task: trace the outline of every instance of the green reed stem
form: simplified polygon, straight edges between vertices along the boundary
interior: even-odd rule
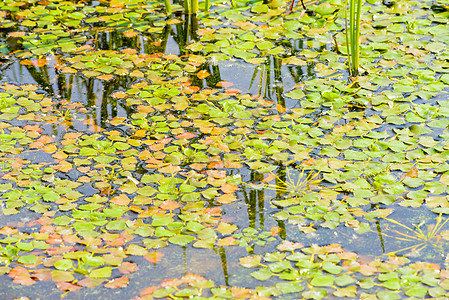
[[[360,51],[360,32],[361,10],[362,0],[347,0],[345,8],[346,32],[346,39],[348,60],[349,64],[350,72],[352,76],[358,76],[359,61]],[[347,8],[349,5],[349,17],[348,15]]]
[[[171,15],[172,13],[172,8],[170,0],[163,0],[165,1],[165,5],[166,13],[167,15]]]
[[[205,0],[205,11],[207,11],[208,12],[210,8],[211,4],[210,5],[210,0]]]
[[[191,6],[192,10],[191,13],[196,14],[198,11],[198,0],[191,0]]]
[[[191,12],[191,0],[184,0],[184,7],[185,13],[190,14]]]

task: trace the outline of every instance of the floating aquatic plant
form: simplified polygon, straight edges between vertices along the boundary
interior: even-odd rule
[[[320,177],[320,172],[308,171],[303,169],[297,174],[291,174],[293,173],[288,167],[285,172],[285,176],[279,175],[272,172],[268,174],[271,174],[263,181],[267,183],[264,187],[266,189],[273,190],[281,194],[287,194],[287,196],[301,196],[307,193],[312,190],[316,190],[318,188],[318,184],[324,179]],[[269,184],[273,179],[277,180],[275,184]]]
[[[388,255],[395,255],[409,251],[409,255],[417,255],[427,247],[432,247],[443,253],[443,247],[440,241],[442,238],[440,235],[442,229],[449,220],[449,217],[443,222],[442,216],[440,213],[436,219],[436,223],[428,226],[424,221],[416,225],[412,228],[401,223],[393,219],[384,217],[383,219],[395,225],[399,226],[398,229],[391,229],[387,227],[387,232],[391,232],[394,234],[389,234],[384,231],[382,234],[383,236],[393,238],[397,240],[412,243],[413,245],[386,253]],[[405,232],[399,230],[399,228],[407,230]]]

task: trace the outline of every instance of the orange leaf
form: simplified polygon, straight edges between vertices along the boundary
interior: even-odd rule
[[[149,287],[141,291],[140,290],[140,295],[143,296],[150,295],[154,293],[158,288],[157,286],[152,286],[154,287]]]
[[[162,253],[158,252],[154,251],[156,252],[150,253],[144,256],[144,257],[146,260],[151,262],[155,264],[165,255]]]
[[[200,70],[197,74],[197,77],[200,79],[204,79],[211,75],[208,71],[204,70]]]
[[[176,136],[177,139],[190,139],[196,137],[196,135],[192,133],[188,132],[185,132]]]
[[[138,32],[131,29],[132,30],[129,30],[122,33],[126,36],[126,37],[131,38],[138,35],[139,34]]]
[[[151,157],[151,152],[147,150],[143,150],[145,151],[140,152],[138,156],[140,158],[138,159],[145,160],[146,160]]]
[[[6,36],[9,37],[21,37],[25,36],[26,33],[22,31],[23,32],[11,32]]]
[[[64,292],[68,291],[69,292],[76,291],[82,289],[82,287],[78,285],[72,283],[66,282],[57,282],[56,285],[58,288],[59,289]]]
[[[217,246],[228,246],[237,245],[236,240],[233,236],[229,236],[222,239],[217,242]]]
[[[178,203],[170,199],[168,199],[163,202],[162,203],[159,207],[160,208],[166,210],[174,210],[182,206]]]
[[[73,168],[73,165],[70,163],[64,160],[60,161],[58,166],[58,170],[65,173],[69,171]]]
[[[327,253],[340,253],[344,252],[343,248],[338,244],[332,244],[321,247],[325,249]]]
[[[32,277],[38,279],[36,280],[45,281],[50,281],[52,277],[51,276],[51,271],[48,269],[36,269],[38,270],[34,270]]]
[[[230,89],[227,89],[225,92],[226,95],[231,95],[233,96],[238,94],[242,92],[241,90],[234,88]]]
[[[140,137],[142,138],[146,136],[146,130],[142,129],[138,129],[140,130],[136,130],[136,132],[134,134],[135,137]]]
[[[222,161],[216,161],[218,162],[213,162],[209,163],[207,167],[210,169],[220,169],[224,168],[224,162]]]
[[[217,87],[221,87],[225,88],[229,87],[233,85],[233,83],[225,81],[220,81],[222,82],[218,82],[216,85]]]
[[[117,204],[115,205],[120,205],[124,206],[128,205],[131,201],[127,195],[125,194],[121,194],[119,195],[114,197],[109,201],[112,203]]]
[[[115,126],[120,125],[124,122],[126,118],[122,117],[117,117],[113,118],[110,122],[110,124]]]
[[[218,197],[217,198],[217,202],[224,204],[227,204],[239,200],[232,194],[225,194]]]
[[[119,8],[124,8],[125,6],[125,2],[122,0],[111,0],[109,4],[110,4],[110,7]]]
[[[182,284],[184,282],[181,280],[176,278],[174,279],[168,279],[164,280],[161,284],[161,287],[176,287]]]
[[[230,184],[225,183],[221,188],[222,191],[227,194],[230,194],[234,192],[239,189],[237,186]]]
[[[127,286],[129,282],[129,278],[127,276],[123,276],[110,281],[104,285],[107,288],[115,289],[120,288],[126,287]]]
[[[33,131],[39,133],[43,132],[42,131],[42,128],[38,125],[27,125],[23,127],[24,130],[29,131]]]
[[[207,170],[206,173],[207,175],[217,179],[221,179],[226,177],[226,171],[222,170]]]
[[[45,217],[40,217],[37,221],[38,224],[42,225],[42,226],[51,224],[53,223],[53,219],[52,219],[48,217],[44,216]]]
[[[204,163],[192,163],[194,164],[190,164],[190,168],[194,169],[195,170],[199,170],[197,171],[204,169],[207,165]]]
[[[211,208],[207,208],[203,210],[204,214],[207,214],[211,216],[221,216],[221,207],[213,207]]]
[[[294,251],[294,250],[302,248],[304,246],[300,243],[295,243],[290,241],[284,240],[281,244],[277,246],[277,249],[281,251]]]
[[[281,228],[276,226],[275,226],[271,228],[270,233],[271,231],[271,236],[278,236],[280,232]]]
[[[37,139],[37,142],[42,142],[40,143],[46,144],[51,142],[55,139],[46,135],[43,135],[41,136]]]
[[[215,28],[200,28],[202,29],[198,29],[196,33],[199,35],[209,35],[213,34],[216,30]]]
[[[180,278],[181,281],[188,284],[189,283],[197,282],[200,281],[204,281],[206,280],[203,276],[189,273],[184,276]]]
[[[92,287],[96,287],[103,283],[104,281],[104,279],[96,278],[85,278],[77,282],[80,286],[92,288]]]
[[[110,74],[105,74],[103,75],[98,76],[95,78],[99,78],[97,79],[108,81],[114,78],[114,76]]]
[[[170,164],[171,165],[169,165],[165,167],[159,168],[159,172],[164,173],[174,174],[180,171],[182,169],[178,166],[174,166]]]
[[[113,93],[111,96],[115,98],[122,99],[128,96],[127,95],[125,92],[121,91],[116,91],[118,92]]]
[[[10,270],[8,277],[14,278],[18,276],[28,276],[30,275],[28,269],[25,268],[21,266],[17,266]]]
[[[126,54],[136,54],[137,52],[137,50],[135,49],[126,48],[128,49],[123,49],[122,52]]]
[[[367,265],[362,264],[360,267],[359,272],[365,276],[370,276],[376,273],[378,268]]]
[[[7,226],[4,227],[0,229],[0,234],[7,235],[9,236],[10,235],[17,233],[18,231],[17,229]]]
[[[123,274],[130,274],[135,272],[139,269],[137,265],[137,264],[129,262],[122,262],[118,268],[119,272]]]
[[[13,283],[20,284],[25,286],[29,286],[35,284],[35,280],[33,280],[29,275],[27,276],[18,276],[14,278]]]
[[[48,153],[52,153],[58,150],[59,149],[55,146],[57,145],[51,144],[45,146],[44,145],[43,150]]]

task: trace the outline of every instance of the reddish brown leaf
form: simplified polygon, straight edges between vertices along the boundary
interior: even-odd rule
[[[229,87],[233,85],[233,83],[225,81],[220,81],[222,82],[218,82],[216,85],[217,87],[221,87],[225,88]]]
[[[107,288],[115,289],[125,287],[127,286],[129,282],[129,278],[127,276],[123,276],[118,278],[117,278],[110,281],[104,285]]]
[[[192,133],[188,132],[185,132],[176,136],[176,139],[190,139],[196,137],[196,135]]]
[[[14,278],[18,276],[30,276],[29,270],[21,266],[16,266],[9,272],[8,277]]]
[[[169,279],[165,280],[161,283],[161,287],[176,287],[182,284],[184,282],[181,280],[176,278],[174,279]]]
[[[137,264],[129,262],[122,262],[118,268],[119,272],[123,274],[130,274],[135,272],[139,269],[137,265]]]
[[[98,278],[85,278],[77,282],[78,284],[79,285],[83,287],[87,287],[91,288],[96,287],[100,285],[104,282],[104,279]]]
[[[156,286],[152,286],[154,287],[149,287],[145,289],[140,291],[140,295],[143,296],[154,294],[152,293],[158,289],[158,287]]]
[[[26,276],[24,275],[22,276],[18,276],[14,278],[13,283],[20,284],[25,286],[29,286],[34,284],[36,282],[30,276]]]
[[[207,214],[213,216],[221,216],[221,207],[214,207],[210,208],[206,208],[204,211],[204,214]]]
[[[49,269],[38,269],[33,271],[32,277],[38,279],[36,280],[45,281],[49,281],[52,279],[51,272]]]
[[[181,281],[188,284],[189,283],[201,281],[205,281],[206,280],[203,276],[189,273],[184,276],[180,278]]]
[[[69,292],[76,291],[82,289],[82,287],[78,285],[67,282],[57,282],[56,285],[58,288],[59,289],[64,292],[68,291]]]
[[[32,131],[37,133],[41,133],[42,132],[42,128],[38,125],[27,125],[22,128],[27,131]]]
[[[302,248],[304,246],[300,243],[295,243],[290,241],[284,240],[281,244],[277,246],[277,249],[281,251],[294,251],[294,250]]]

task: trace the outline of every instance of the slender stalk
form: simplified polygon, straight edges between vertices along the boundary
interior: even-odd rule
[[[210,0],[205,0],[205,11],[207,11],[208,12],[210,8],[211,4],[210,5]]]
[[[191,12],[191,3],[190,1],[192,0],[184,0],[184,6],[185,12],[186,14],[190,14]]]
[[[362,0],[346,0],[345,11],[346,39],[348,60],[351,76],[358,76],[359,59],[360,51],[360,33],[361,11]],[[347,9],[349,5],[349,16]]]
[[[198,11],[198,0],[191,0],[191,9],[192,9],[191,13],[196,14]]]
[[[172,13],[172,8],[170,0],[163,0],[165,1],[165,5],[166,13],[167,15],[171,15]]]

